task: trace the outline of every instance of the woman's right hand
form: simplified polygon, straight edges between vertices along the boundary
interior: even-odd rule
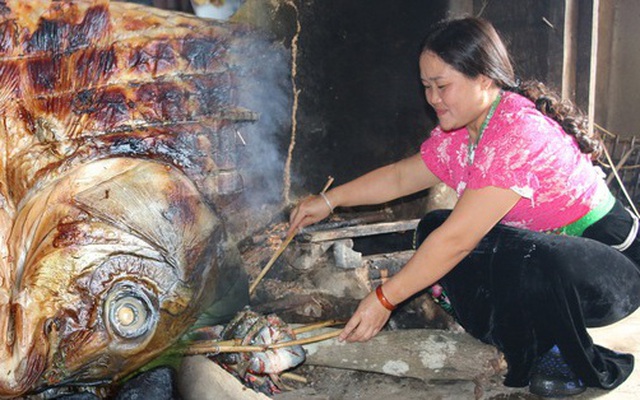
[[[290,226],[287,234],[289,234],[302,228],[320,221],[326,218],[331,214],[332,210],[322,196],[318,195],[314,195],[306,198],[294,209],[290,216]],[[326,193],[325,195],[331,202],[330,198]]]

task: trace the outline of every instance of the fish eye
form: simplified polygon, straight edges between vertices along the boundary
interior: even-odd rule
[[[48,318],[45,322],[43,327],[45,335],[47,336],[51,335],[54,330],[58,330],[59,329],[58,322],[56,319],[52,318]]]
[[[120,283],[110,290],[105,303],[104,311],[108,329],[118,337],[129,340],[147,336],[154,332],[158,321],[158,314],[157,309],[154,304],[155,297],[148,292],[137,285],[132,283]]]

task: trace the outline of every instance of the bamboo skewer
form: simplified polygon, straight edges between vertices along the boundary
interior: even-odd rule
[[[329,175],[328,180],[324,187],[320,193],[325,193],[332,184],[334,180],[334,179],[331,175],[330,177]]]
[[[206,341],[205,343],[192,345],[183,351],[183,355],[195,355],[211,353],[211,354],[228,353],[261,352],[265,352],[269,350],[274,350],[286,347],[309,344],[333,338],[337,336],[342,332],[338,330],[306,338],[264,345],[218,345],[222,342],[214,342]]]
[[[284,373],[280,374],[280,377],[283,378],[303,383],[308,383],[308,380],[304,377],[294,373],[286,372]]]
[[[346,323],[346,321],[338,320],[330,320],[317,323],[299,327],[293,330],[294,334],[298,335],[304,333],[318,329],[331,326],[342,324]]]
[[[606,147],[603,142],[603,149],[608,161],[612,168],[612,171],[620,186],[635,215],[640,217],[640,214],[637,209],[628,192],[625,187],[623,182],[618,173],[618,167],[623,165],[625,163],[620,163],[619,166],[614,166],[613,161]]]
[[[281,254],[282,254],[297,232],[292,231],[285,239],[278,248],[271,258],[267,264],[256,278],[252,283],[249,290],[250,296],[254,292],[257,286],[264,277]]]
[[[291,341],[276,343],[268,346],[268,350],[277,349],[288,347],[296,345],[302,345],[314,343],[334,338],[338,336],[343,330],[337,330],[335,331],[329,332],[311,337],[307,338],[299,339]]]
[[[281,244],[263,269],[260,273],[252,283],[249,289],[249,295],[253,294],[257,286],[271,268],[280,255],[282,254],[293,238],[293,237],[298,233],[294,231],[289,234]],[[325,193],[334,181],[334,177],[329,176],[327,182],[324,187],[320,193]]]
[[[268,350],[265,346],[236,346],[232,345],[228,346],[221,346],[214,344],[207,345],[201,344],[203,345],[198,345],[192,346],[188,348],[181,353],[184,355],[194,355],[209,354],[232,353],[238,353],[261,352]]]

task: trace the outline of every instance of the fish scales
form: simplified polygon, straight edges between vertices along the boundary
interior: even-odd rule
[[[22,109],[16,111],[21,115],[10,122],[17,125],[36,120],[23,128],[40,138],[36,133],[44,131],[54,138],[58,148],[51,149],[52,157],[38,157],[39,165],[57,165],[60,154],[72,156],[77,146],[70,142],[78,135],[96,136],[129,129],[139,129],[146,126],[189,124],[212,118],[233,122],[247,118],[247,113],[237,111],[230,89],[233,83],[228,65],[223,65],[228,42],[219,26],[194,26],[198,20],[181,16],[160,19],[156,12],[146,14],[142,21],[147,23],[144,29],[140,18],[135,18],[135,35],[126,29],[120,36],[115,29],[103,29],[105,35],[114,30],[111,41],[94,33],[93,44],[101,43],[103,47],[73,46],[70,32],[89,30],[84,18],[80,20],[81,29],[74,29],[69,21],[55,24],[50,22],[30,33],[25,31],[12,47],[11,58],[20,58],[28,81],[15,90],[21,97]],[[131,11],[116,21],[130,27],[134,25],[126,16],[141,8],[124,4],[123,9]],[[105,6],[98,5],[87,10],[87,14],[106,14]],[[18,154],[25,147],[29,148],[33,143],[26,142],[21,146],[10,146]],[[64,34],[53,34],[53,27],[60,27]],[[37,173],[41,168],[33,168],[29,162],[29,169]],[[93,16],[90,21],[106,19]],[[199,36],[193,30],[197,27]]]
[[[235,246],[225,232],[222,210],[226,197],[241,189],[242,181],[237,172],[235,149],[237,126],[256,120],[256,115],[238,104],[233,48],[245,33],[242,28],[139,5],[101,0],[0,0],[0,201],[0,397],[11,397],[59,384],[100,382],[126,376],[172,345],[190,327],[204,307],[228,295],[229,282],[244,278]]]

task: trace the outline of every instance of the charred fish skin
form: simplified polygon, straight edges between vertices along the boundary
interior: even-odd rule
[[[0,396],[9,397],[68,381],[92,382],[123,377],[158,355],[178,339],[210,303],[229,296],[229,280],[245,280],[235,246],[224,231],[224,198],[242,190],[233,149],[237,125],[255,119],[255,114],[236,105],[234,69],[229,52],[240,31],[232,26],[138,5],[100,0],[0,0],[0,167]]]

